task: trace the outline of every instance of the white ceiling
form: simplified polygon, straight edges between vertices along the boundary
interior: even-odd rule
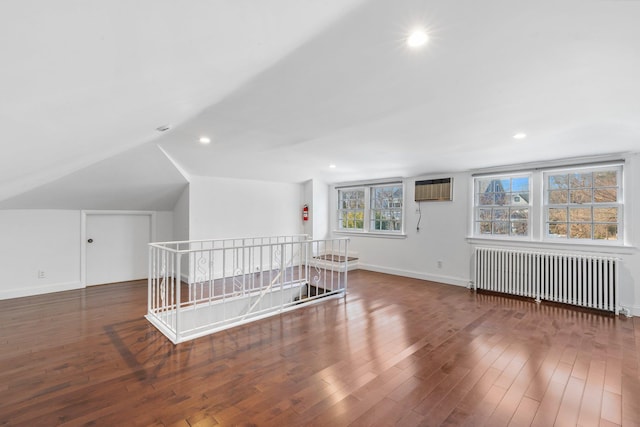
[[[149,205],[168,205],[187,181],[175,171],[164,175],[144,161],[143,152],[156,159],[157,144],[188,175],[217,176],[299,182],[314,178],[332,182],[392,176],[413,176],[559,158],[640,150],[640,0],[550,0],[523,2],[508,0],[342,0],[194,1],[150,0],[126,1],[6,0],[0,4],[0,122],[1,126],[0,207],[73,207],[85,204],[119,206],[138,192],[153,191],[160,197]],[[430,35],[429,43],[421,50],[410,50],[403,41],[414,26],[424,27]],[[126,198],[120,190],[134,174],[136,183]],[[196,141],[205,134],[213,141],[205,147]],[[160,134],[154,128],[171,123],[172,130]],[[516,131],[529,134],[523,141],[511,138]]]

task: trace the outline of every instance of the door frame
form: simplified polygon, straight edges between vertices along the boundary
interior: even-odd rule
[[[81,210],[80,250],[80,279],[82,288],[86,288],[86,266],[87,256],[86,252],[87,246],[87,235],[86,231],[87,217],[93,215],[142,215],[150,217],[150,227],[149,234],[151,243],[156,240],[156,211],[141,211],[119,210]]]

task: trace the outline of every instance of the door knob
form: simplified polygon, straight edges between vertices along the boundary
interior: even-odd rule
[[[93,243],[93,239],[91,238],[86,241],[89,243]]]

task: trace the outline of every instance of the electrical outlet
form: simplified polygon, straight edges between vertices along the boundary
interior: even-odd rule
[[[38,278],[40,279],[44,279],[46,276],[45,272],[42,270],[38,270]]]
[[[438,268],[442,268],[443,264],[444,263],[440,260],[437,261],[437,266]]]

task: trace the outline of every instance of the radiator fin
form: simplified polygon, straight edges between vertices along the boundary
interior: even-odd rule
[[[474,257],[475,271],[475,287],[481,289],[550,301],[614,312],[618,315],[618,278],[619,258],[595,255],[558,253],[491,248],[476,248]]]

